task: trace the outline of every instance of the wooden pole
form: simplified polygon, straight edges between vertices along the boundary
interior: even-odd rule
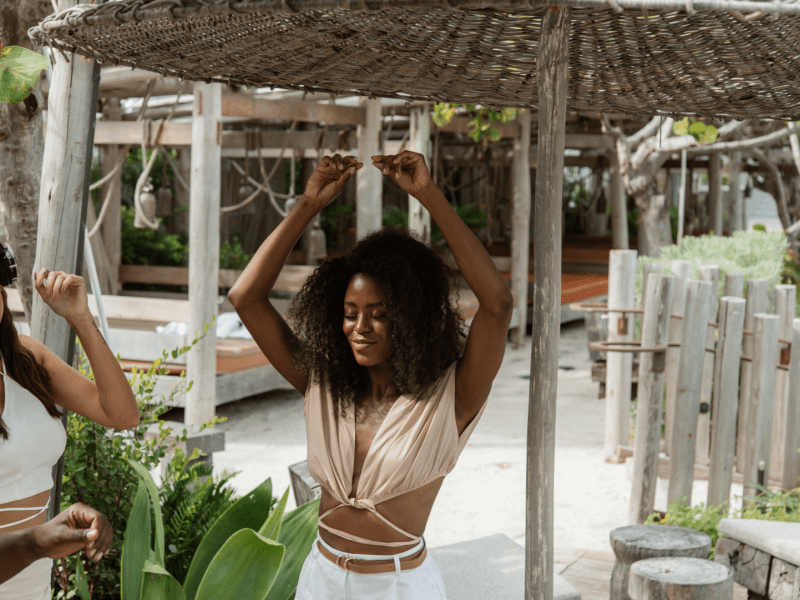
[[[783,472],[784,447],[787,428],[786,413],[788,386],[788,371],[780,369],[776,371],[775,393],[771,439],[770,464],[770,472],[779,477]],[[791,340],[793,335],[793,320],[795,316],[796,294],[796,289],[794,285],[777,285],[775,289],[776,313],[780,318],[779,339]],[[790,346],[780,341],[780,363],[789,366],[789,360]]]
[[[741,174],[742,156],[741,152],[732,152],[730,156],[731,163],[729,185],[729,193],[731,197],[732,214],[731,219],[732,225],[731,230],[733,231],[745,229],[744,200],[743,193],[741,187]]]
[[[613,148],[609,153],[609,202],[611,206],[612,236],[612,244],[614,249],[629,249],[628,224],[626,197],[626,192],[623,179],[618,154]]]
[[[728,297],[743,298],[744,294],[744,275],[739,273],[730,273],[726,275],[723,297]]]
[[[687,505],[691,505],[691,499],[696,450],[695,435],[697,430],[706,338],[704,334],[708,328],[708,317],[713,285],[709,281],[690,280],[687,287],[681,351],[678,368],[678,383],[674,406],[668,499],[669,504],[684,497]]]
[[[118,274],[121,263],[121,202],[122,168],[101,187],[100,198],[105,199],[110,192],[109,205],[102,223],[100,231],[105,248],[110,276],[110,294],[120,294],[121,288]],[[104,176],[115,166],[120,157],[122,148],[117,145],[108,145],[101,148],[101,172]],[[103,98],[103,119],[110,122],[119,122],[123,118],[119,98]]]
[[[736,420],[743,331],[746,302],[742,297],[726,297],[722,299],[719,312],[719,335],[716,348],[715,363],[714,404],[712,430],[712,442],[707,504],[713,506],[729,502],[733,472],[736,430]]]
[[[703,360],[703,370],[700,397],[700,408],[696,436],[696,464],[708,465],[710,453],[710,428],[712,401],[712,389],[714,377],[715,354],[711,352],[705,352]],[[711,281],[713,291],[709,306],[708,323],[716,323],[719,307],[718,297],[719,267],[714,265],[700,266],[699,272],[701,281]],[[709,325],[706,332],[705,347],[713,349],[715,345],[716,333],[716,326]]]
[[[650,280],[648,276],[651,274],[663,274],[663,264],[659,262],[654,263],[644,263],[642,266],[643,273],[642,275],[643,279],[642,302],[642,307],[644,304],[644,299],[647,294],[647,287]]]
[[[94,61],[76,57],[68,62],[57,53],[49,94],[48,129],[44,147],[43,167],[41,179],[36,257],[34,271],[45,267],[53,271],[61,270],[70,273],[82,272],[84,235],[87,206],[100,71],[99,64]],[[31,336],[45,345],[68,364],[72,364],[75,345],[75,335],[65,320],[49,309],[38,294],[33,294],[31,321]],[[63,464],[63,455],[53,469],[55,485],[51,494],[48,519],[59,513]],[[80,3],[75,0],[59,0],[58,11],[68,9]],[[65,411],[62,421],[66,427],[67,415]]]
[[[194,83],[190,193],[189,272],[189,292],[190,310],[188,328],[190,341],[215,318],[218,312],[218,274],[219,270],[221,171],[221,84]],[[216,372],[216,334],[214,324],[187,354],[187,379],[194,383],[186,398],[185,421],[187,425],[197,427],[214,417],[215,409]]]
[[[738,472],[744,473],[747,442],[747,424],[749,419],[748,415],[751,403],[751,393],[754,350],[754,338],[752,334],[743,336],[743,348],[742,353],[743,359],[741,367],[740,399],[738,408],[737,425],[736,464]],[[747,287],[746,307],[744,329],[753,332],[755,328],[755,314],[766,312],[767,308],[767,287],[768,283],[766,279],[748,279]]]
[[[356,173],[356,218],[357,238],[361,238],[371,231],[379,230],[382,224],[383,177],[381,171],[373,167],[371,157],[381,154],[380,140],[381,130],[381,99],[360,98],[359,105],[364,108],[365,118],[365,124],[357,126],[358,154],[358,160],[365,165]],[[433,166],[429,164],[432,173]]]
[[[511,335],[515,348],[524,345],[527,326],[528,287],[529,283],[531,193],[530,161],[531,135],[531,112],[527,108],[517,117],[519,132],[513,143],[512,179],[514,183],[511,252],[511,276],[512,288],[517,300],[519,323]]]
[[[781,488],[789,490],[800,487],[800,455],[798,451],[800,447],[800,319],[795,318],[792,322],[792,347],[788,386],[788,393],[786,411],[786,442],[784,448],[784,455],[783,468],[781,476]]]
[[[623,462],[619,452],[619,447],[629,445],[629,429],[631,394],[632,364],[633,357],[631,353],[607,352],[606,377],[605,446],[605,462],[618,463]],[[608,323],[608,338],[609,342],[629,341],[633,340],[634,328],[634,314],[616,311],[612,309],[633,309],[635,305],[635,291],[637,256],[637,250],[611,250],[609,266]]]
[[[414,105],[409,112],[410,119],[409,148],[413,151],[425,155],[426,163],[430,165],[429,141],[430,137],[430,110],[428,104]],[[424,241],[429,241],[431,232],[430,215],[426,209],[413,197],[409,195],[409,230],[416,232]]]
[[[569,63],[569,46],[571,10],[568,6],[544,10],[541,27],[537,65],[537,79],[539,110],[538,155],[535,193],[537,213],[534,226],[534,299],[529,412],[527,437],[528,443],[526,484],[527,492],[526,523],[526,561],[525,600],[553,600],[553,556],[554,480],[555,426],[560,328],[562,197],[566,107]]]
[[[653,513],[658,471],[665,376],[666,353],[648,353],[640,353],[639,364],[638,397],[634,446],[633,478],[629,514],[629,524],[641,524]],[[645,282],[644,313],[642,325],[642,347],[667,346],[670,324],[670,313],[675,276],[651,273]]]
[[[691,262],[684,260],[673,260],[670,265],[670,269],[675,278],[671,311],[671,322],[669,330],[669,347],[666,359],[666,400],[665,423],[665,447],[667,455],[671,455],[672,429],[674,418],[674,408],[678,385],[678,368],[681,351],[681,343],[683,332],[682,320],[685,310],[687,281],[691,271]]]
[[[708,200],[709,222],[710,228],[715,235],[723,235],[723,211],[721,165],[722,159],[721,153],[716,152],[709,155],[709,162],[708,171],[709,185]]]
[[[772,428],[772,421],[775,387],[775,375],[778,358],[778,342],[780,323],[780,316],[758,313],[755,317],[753,368],[750,391],[751,400],[746,423],[746,449],[744,479],[744,496],[753,496],[756,492],[754,484],[758,479],[759,463],[763,462],[765,467],[764,482],[769,482],[770,460],[770,435]]]

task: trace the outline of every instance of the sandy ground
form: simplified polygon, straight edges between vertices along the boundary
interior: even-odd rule
[[[524,348],[514,349],[509,345],[486,411],[453,472],[446,479],[432,513],[425,536],[431,547],[455,543],[500,532],[525,545],[526,441],[530,359],[530,337]],[[561,333],[556,428],[554,547],[609,551],[609,531],[626,524],[631,485],[631,460],[621,465],[605,463],[603,449],[605,402],[597,399],[597,384],[590,380],[590,364],[583,322],[564,325]],[[306,445],[302,395],[292,390],[273,392],[219,407],[218,414],[228,418],[220,427],[226,431],[226,450],[214,455],[215,470],[240,471],[232,481],[239,493],[245,493],[270,476],[277,496],[289,486],[288,466],[305,459]],[[666,509],[666,481],[659,480],[656,509]],[[693,503],[706,499],[706,482],[695,482]],[[295,504],[290,491],[290,508]]]

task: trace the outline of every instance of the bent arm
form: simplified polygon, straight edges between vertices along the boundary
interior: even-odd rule
[[[262,244],[228,294],[229,299],[248,330],[269,361],[284,378],[301,393],[305,393],[308,383],[308,377],[295,369],[292,359],[292,348],[294,344],[294,335],[283,317],[270,301],[269,296],[292,249],[313,219],[321,210],[304,196]]]
[[[0,535],[0,558],[0,584],[4,583],[19,573],[37,560],[44,557],[35,547],[33,527]]]
[[[513,300],[509,287],[498,271],[482,244],[453,209],[439,189],[431,181],[415,195],[428,210],[441,231],[452,252],[461,274],[478,299],[479,307],[471,325],[464,353],[458,364],[456,374],[456,417],[460,432],[472,421],[487,400],[492,383],[500,367],[504,353],[508,329],[513,309]]]

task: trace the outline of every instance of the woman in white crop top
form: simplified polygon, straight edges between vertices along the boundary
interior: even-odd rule
[[[43,269],[34,275],[34,287],[53,312],[65,318],[77,335],[90,362],[95,378],[93,382],[65,363],[46,347],[30,337],[17,334],[8,305],[6,290],[0,285],[2,317],[0,321],[0,444],[0,535],[45,523],[52,482],[51,469],[64,451],[66,434],[60,420],[59,406],[77,413],[105,426],[121,429],[131,428],[140,423],[138,405],[125,376],[99,331],[89,310],[85,285],[82,277]],[[42,600],[50,597],[50,575],[52,559],[40,559],[0,586],[0,600]]]
[[[461,220],[432,180],[422,155],[407,151],[395,156],[374,156],[372,165],[425,207],[441,231],[462,276],[480,303],[466,337],[450,298],[450,270],[428,246],[405,232],[386,230],[369,234],[350,252],[322,263],[294,300],[289,316],[291,328],[268,298],[288,255],[308,225],[340,193],[351,176],[363,166],[352,157],[325,157],[318,165],[298,203],[261,246],[228,296],[269,361],[305,398],[309,469],[322,486],[319,536],[303,566],[296,596],[298,600],[382,599],[443,600],[444,591],[440,573],[427,553],[421,536],[444,477],[450,471],[484,407],[503,356],[513,303],[510,290],[481,243]]]

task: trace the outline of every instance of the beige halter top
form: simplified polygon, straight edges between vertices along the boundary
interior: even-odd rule
[[[378,546],[397,547],[419,542],[420,538],[401,529],[377,512],[375,506],[390,499],[412,491],[448,474],[452,469],[485,408],[485,404],[459,437],[455,415],[455,375],[457,363],[453,363],[434,386],[429,399],[417,401],[402,395],[395,401],[378,430],[367,454],[354,498],[350,498],[352,487],[355,449],[355,433],[354,404],[349,405],[344,416],[338,416],[328,388],[311,382],[305,396],[305,410],[308,444],[308,465],[310,473],[340,504],[319,517],[319,526],[338,536],[351,541]],[[409,538],[406,542],[383,542],[365,539],[333,528],[324,523],[324,518],[345,505],[370,511],[388,525]]]

